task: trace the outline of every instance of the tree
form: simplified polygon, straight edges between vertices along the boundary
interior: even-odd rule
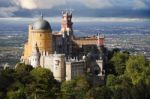
[[[75,94],[74,89],[75,88],[76,84],[75,80],[70,80],[72,81],[65,81],[61,84],[61,88],[62,98],[65,99],[74,99],[75,98]]]
[[[127,74],[129,78],[131,78],[133,84],[135,85],[141,82],[141,81],[145,81],[143,82],[149,84],[150,77],[149,76],[150,72],[149,74],[150,66],[147,65],[147,62],[145,58],[143,57],[145,56],[131,56],[127,62],[126,64],[127,64],[126,72],[126,76]]]
[[[115,68],[115,70],[117,75],[121,75],[125,73],[124,72],[126,67],[126,61],[128,60],[129,56],[129,54],[128,53],[118,52],[117,54],[116,52],[110,61],[111,63]]]
[[[112,98],[115,99],[130,99],[131,97],[131,93],[130,95],[131,92],[130,91],[133,85],[132,84],[131,79],[127,77],[124,75],[116,76],[111,74],[107,76],[106,85],[109,89],[110,88],[113,93]]]
[[[86,94],[86,99],[111,99],[111,94],[112,94],[110,89],[105,86],[101,86],[103,87],[98,87],[90,89]]]
[[[32,69],[34,68],[30,65],[26,65],[23,63],[18,63],[16,66],[15,70],[17,75],[16,76],[19,81],[24,84],[24,86],[28,83],[29,83],[33,80],[30,74],[30,71],[34,70]]]
[[[89,89],[90,85],[89,82],[88,82],[86,77],[85,76],[82,76],[78,77],[75,79],[76,83],[75,89],[76,95],[76,99],[83,99],[85,97],[86,93]]]
[[[66,81],[62,83],[61,87],[61,91],[63,95],[63,98],[66,99],[73,99],[71,98],[79,99],[83,99],[84,98],[86,93],[89,89],[89,84],[85,76],[80,76],[82,77],[78,77],[75,79],[70,81]]]
[[[0,99],[3,99],[5,97],[3,92],[0,92]]]
[[[7,94],[7,98],[10,99],[27,99],[24,93],[19,90],[17,91],[9,91]]]
[[[17,73],[21,74],[27,72],[29,72],[33,70],[33,67],[31,65],[27,65],[24,63],[18,63],[17,65],[16,63],[16,68],[15,69]]]
[[[0,73],[0,91],[2,96],[5,97],[6,97],[7,90],[11,84],[15,81],[15,73],[13,69],[4,69],[6,70],[2,70]]]
[[[125,75],[131,79],[133,86],[131,90],[131,94],[133,99],[139,99],[143,98],[144,99],[148,99],[149,96],[150,98],[150,92],[149,90],[150,86],[149,88],[150,84],[150,71],[149,73],[150,69],[150,62],[143,57],[145,56],[138,55],[136,56],[131,56],[127,62],[126,65],[127,65]]]
[[[26,99],[25,89],[24,85],[17,81],[15,81],[15,82],[10,85],[12,86],[9,86],[7,93],[7,98],[10,99]]]
[[[106,85],[106,86],[110,87],[115,85],[116,83],[116,79],[115,75],[110,74],[110,75],[107,76]]]
[[[31,71],[31,76],[33,76],[34,80],[31,84],[28,85],[28,93],[31,93],[31,96],[32,98],[36,96],[38,98],[44,98],[44,99],[48,97],[55,98],[56,98],[56,95],[59,91],[59,83],[55,80],[51,71],[47,69],[39,67],[37,68],[36,68]]]

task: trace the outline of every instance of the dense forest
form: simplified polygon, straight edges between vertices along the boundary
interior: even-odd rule
[[[7,68],[3,70],[0,71],[0,99],[149,99],[150,97],[150,61],[146,59],[145,58],[144,56],[140,55],[131,55],[127,52],[122,52],[118,50],[114,50],[109,52],[109,62],[108,62],[105,67],[106,71],[105,85],[96,86],[91,84],[88,78],[88,72],[87,75],[82,75],[70,81],[65,81],[61,83],[60,83],[55,80],[51,71],[43,68],[37,67],[39,68],[32,68],[32,66],[23,64],[24,63],[19,63],[17,64],[15,69],[11,69]]]

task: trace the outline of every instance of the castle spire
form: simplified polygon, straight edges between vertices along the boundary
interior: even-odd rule
[[[37,43],[35,43],[33,47],[32,53],[30,57],[30,61],[32,66],[35,67],[41,66],[40,65],[40,54],[39,49]]]
[[[73,33],[72,25],[73,27],[72,17],[72,13],[73,12],[69,11],[65,10],[67,11],[62,11],[62,15],[61,28],[61,32],[64,33],[66,32],[67,34],[73,37],[74,36]]]
[[[105,36],[104,35],[100,35],[98,32],[97,41],[97,45],[98,47],[103,46],[104,46],[104,42]]]
[[[32,52],[35,53],[39,53],[39,49],[37,43],[38,42],[36,42],[33,47],[33,48]]]
[[[41,18],[43,21],[43,13],[41,11]]]

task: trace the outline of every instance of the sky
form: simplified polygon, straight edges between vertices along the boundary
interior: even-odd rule
[[[0,0],[0,16],[1,18],[12,17],[34,17],[39,16],[41,12],[46,16],[60,16],[60,14],[61,10],[70,9],[72,10],[74,15],[76,16],[83,17],[112,17],[131,18],[150,18],[150,0]]]

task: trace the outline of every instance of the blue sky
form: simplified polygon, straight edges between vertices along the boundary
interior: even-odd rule
[[[74,13],[74,15],[78,16],[94,17],[114,17],[133,18],[150,18],[150,0],[0,0],[0,17],[34,17],[39,15],[41,11],[43,12],[45,16],[56,16],[60,15],[60,10],[64,9],[69,8],[73,9]]]

